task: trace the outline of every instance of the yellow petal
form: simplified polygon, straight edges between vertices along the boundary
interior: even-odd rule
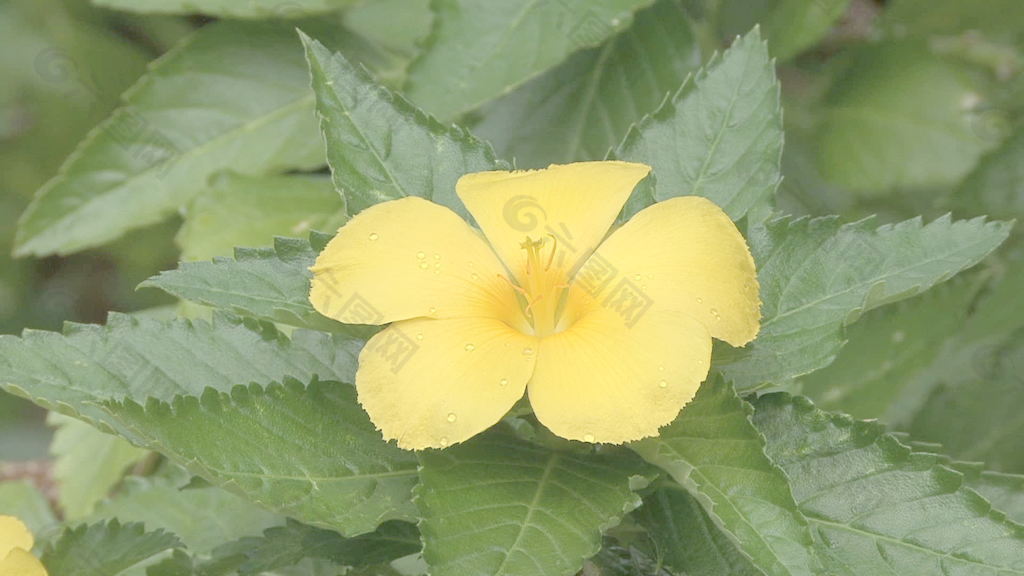
[[[533,368],[536,356],[536,339],[513,329],[500,320],[481,318],[459,318],[455,319],[415,319],[395,323],[371,339],[360,354],[356,383],[360,402],[387,440],[395,439],[401,447],[408,449],[440,448],[463,441],[497,423],[522,395]]]
[[[753,260],[744,239],[728,216],[715,204],[701,197],[689,196],[670,199],[646,208],[609,236],[575,278],[577,283],[600,301],[613,301],[626,293],[636,293],[654,315],[667,311],[683,312],[704,324],[712,336],[739,347],[752,340],[759,332],[760,314],[759,288]]]
[[[498,254],[515,277],[523,281],[527,257],[520,246],[527,236],[535,240],[555,236],[559,249],[553,265],[569,272],[575,270],[596,247],[604,237],[637,183],[649,174],[650,167],[640,164],[608,161],[554,165],[544,170],[508,172],[485,172],[465,175],[457,182],[456,191]]]
[[[515,296],[507,281],[498,277],[507,274],[500,262],[480,236],[451,210],[417,197],[410,197],[374,205],[350,220],[320,254],[314,267],[310,301],[321,314],[346,323],[363,324],[379,324],[416,317],[444,318],[474,316],[495,316],[498,310],[517,310]]]
[[[530,401],[539,421],[560,437],[589,442],[622,443],[657,434],[659,428],[671,422],[686,402],[692,398],[710,369],[711,339],[702,324],[682,313],[668,311],[658,314],[648,312],[635,316],[624,312],[625,308],[592,303],[588,311],[566,331],[545,338],[541,341],[536,369],[528,387]]]
[[[0,576],[48,576],[44,567],[36,557],[24,549],[16,548],[9,553],[6,558],[0,559]]]
[[[11,550],[16,549],[30,550],[34,544],[33,536],[26,526],[19,519],[12,516],[0,516],[0,558],[5,557]]]

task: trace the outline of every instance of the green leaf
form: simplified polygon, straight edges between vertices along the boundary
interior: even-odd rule
[[[430,0],[375,0],[371,2],[358,2],[342,13],[343,26],[364,38],[373,46],[390,56],[390,62],[376,62],[370,67],[381,82],[389,87],[400,88],[404,83],[408,65],[419,52],[421,45],[429,34],[432,26],[434,15],[430,8]],[[345,50],[346,54],[351,56],[355,51]]]
[[[779,86],[767,46],[756,27],[696,76],[692,85],[687,84],[653,114],[644,118],[629,132],[614,154],[616,158],[646,163],[652,166],[658,183],[652,198],[635,199],[631,211],[636,211],[653,202],[684,195],[705,196],[723,208],[734,220],[740,219],[755,205],[770,198],[779,184],[783,138]]]
[[[241,383],[269,383],[289,376],[311,380],[314,376],[353,381],[359,342],[311,331],[295,331],[289,339],[272,327],[223,315],[215,315],[213,322],[177,320],[170,323],[112,313],[106,326],[68,324],[64,334],[27,330],[22,337],[0,336],[0,388],[57,411],[101,423],[110,428],[111,420],[96,404],[107,400],[128,398],[143,402],[150,397],[168,401],[178,394],[198,394],[208,387],[227,391]]]
[[[816,409],[807,399],[772,393],[756,400],[754,422],[765,436],[768,455],[786,471],[795,498],[821,545],[817,548],[828,561],[828,572],[835,575],[894,574],[904,576],[1024,574],[1024,527],[1008,521],[975,492],[964,487],[962,475],[942,465],[940,456],[913,452],[873,422],[860,422]]]
[[[765,34],[774,57],[784,61],[795,56],[819,42],[831,29],[838,19],[846,13],[851,0],[778,0],[762,21]]]
[[[53,476],[59,489],[58,500],[67,520],[78,520],[91,513],[97,503],[108,495],[112,488],[120,482],[128,467],[143,457],[146,452],[132,446],[123,439],[100,431],[86,423],[55,413],[50,413],[48,424],[57,426],[49,451],[54,459]]]
[[[984,157],[965,180],[953,197],[953,203],[958,211],[968,214],[987,214],[993,217],[1012,219],[1024,217],[1024,130],[1021,130],[1008,139],[1002,146]]]
[[[631,488],[631,478],[645,472],[642,462],[620,452],[605,456],[551,449],[519,441],[506,431],[493,431],[446,450],[420,452],[421,478],[416,497],[422,517],[420,524],[424,545],[424,556],[434,576],[474,574],[504,575],[529,574],[538,576],[575,574],[585,560],[599,551],[602,531],[618,524],[623,515],[641,504]]]
[[[875,228],[870,219],[842,226],[835,218],[778,220],[756,230],[750,239],[759,275],[762,303],[762,320],[760,336],[744,349],[717,347],[714,359],[717,368],[741,390],[769,383],[783,385],[793,378],[829,365],[843,344],[840,330],[863,312],[917,294],[977,263],[1008,238],[1012,224],[977,220],[954,221],[946,215],[926,225],[919,218]],[[823,281],[822,270],[829,272]]]
[[[147,74],[124,95],[124,105],[93,130],[64,165],[58,175],[38,191],[32,204],[22,217],[17,236],[17,255],[66,254],[114,240],[129,230],[155,223],[171,214],[203,189],[208,175],[227,168],[242,173],[269,173],[290,169],[315,167],[323,163],[323,147],[317,139],[312,97],[306,81],[301,51],[292,29],[284,25],[224,22],[206,26],[153,64]]]
[[[0,515],[15,516],[25,523],[33,534],[40,535],[46,530],[56,525],[57,520],[46,497],[29,481],[14,481],[0,482]]]
[[[962,330],[970,305],[977,295],[980,284],[977,277],[962,281],[958,279],[936,287],[922,295],[890,307],[872,311],[849,328],[846,334],[848,341],[833,363],[800,379],[801,389],[823,409],[843,411],[859,418],[880,418],[889,423],[888,413],[917,375],[935,361],[949,339]]]
[[[212,483],[242,495],[260,505],[312,525],[351,535],[372,531],[381,523],[390,519],[414,519],[416,515],[409,493],[417,478],[415,455],[384,441],[357,402],[355,388],[345,383],[315,381],[307,388],[294,379],[282,384],[273,384],[264,389],[256,385],[235,387],[229,394],[208,388],[201,396],[178,396],[171,404],[152,398],[144,406],[132,400],[103,404],[133,442],[159,452]]]
[[[601,549],[596,555],[586,561],[580,574],[587,576],[673,576],[662,564],[660,559],[656,559],[647,554],[648,550],[641,550],[634,546],[626,547],[614,544],[610,539],[606,539]]]
[[[334,531],[319,529],[289,520],[288,525],[267,530],[262,539],[253,543],[254,548],[238,572],[243,575],[253,575],[296,565],[304,558],[319,558],[329,560],[340,566],[358,567],[385,564],[394,560],[420,551],[421,545],[418,531],[415,525],[405,522],[393,521],[382,524],[376,531],[346,539]]]
[[[276,237],[273,248],[252,249],[246,248],[235,249],[235,259],[217,258],[210,262],[182,262],[178,269],[163,272],[143,283],[141,287],[157,288],[184,299],[243,315],[299,327],[350,334],[364,337],[369,333],[359,327],[346,325],[320,315],[311,305],[308,297],[311,274],[308,270],[330,237],[313,234],[309,241]]]
[[[188,487],[176,478],[156,477],[128,477],[115,497],[100,503],[90,519],[95,520],[116,518],[123,522],[136,522],[145,524],[150,529],[158,528],[177,535],[192,553],[204,554],[225,543],[245,537],[259,536],[264,530],[281,523],[283,519],[228,491],[214,486]]]
[[[178,14],[187,15],[200,14],[224,18],[277,18],[284,19],[299,18],[338,10],[354,2],[354,0],[247,0],[243,3],[236,0],[145,0],[93,0],[94,4],[107,8],[149,14]]]
[[[596,46],[630,25],[634,12],[650,4],[654,0],[519,0],[497,3],[486,0],[437,0],[433,4],[436,14],[434,29],[421,55],[411,64],[407,92],[412,101],[443,120],[451,120],[508,91],[559,63],[576,50]]]
[[[162,552],[182,545],[174,535],[160,530],[148,531],[140,524],[122,524],[116,520],[81,526],[68,529],[43,553],[42,561],[49,573],[58,576],[114,576],[135,565]]]
[[[376,203],[408,196],[419,196],[447,206],[465,216],[467,212],[455,194],[455,183],[463,174],[507,167],[496,160],[490,145],[477,140],[466,131],[455,126],[445,127],[410,104],[401,97],[373,81],[367,73],[338,54],[333,54],[319,42],[303,36],[330,166],[335,186],[346,199],[348,213],[352,215]]]
[[[236,246],[268,246],[275,236],[300,237],[312,230],[333,232],[346,220],[344,205],[328,177],[299,175],[260,177],[252,177],[226,173],[214,178],[209,189],[190,203],[184,213],[185,221],[176,238],[178,245],[182,248],[181,259],[185,261],[205,260],[218,256],[230,256]]]
[[[976,82],[961,66],[934,56],[923,41],[902,41],[863,45],[849,55],[849,63],[837,76],[826,97],[824,117],[818,132],[819,166],[828,180],[854,191],[878,194],[895,189],[953,186],[971,170],[983,153],[999,143],[979,122],[980,114],[986,107],[986,99]]]
[[[665,470],[704,506],[717,524],[738,542],[739,549],[749,557],[757,568],[769,575],[814,574],[815,563],[810,532],[791,495],[785,476],[765,455],[763,439],[750,420],[752,408],[737,396],[730,386],[718,377],[706,382],[673,423],[662,429],[659,436],[634,443],[633,448],[647,460]]]
[[[965,3],[958,0],[894,0],[885,7],[881,23],[882,29],[896,36],[908,34],[944,34],[955,35],[971,29],[1010,40],[1020,38],[1020,30],[1024,29],[1024,5],[1014,0],[991,0],[975,3]]]
[[[995,509],[1007,515],[1009,519],[1018,524],[1024,525],[1024,475],[999,473],[982,469],[982,465],[975,463],[968,463],[954,462],[948,465],[964,475],[965,485],[976,491],[988,500]]]
[[[620,142],[629,129],[641,116],[655,111],[670,93],[674,93],[701,61],[695,36],[684,8],[678,0],[658,0],[653,6],[638,13],[632,26],[600,47],[574,54],[567,61],[481,109],[481,120],[473,126],[474,132],[494,144],[501,157],[514,158],[520,168],[543,168],[550,164],[602,159]]]
[[[740,551],[736,543],[723,532],[694,497],[679,485],[665,483],[658,490],[644,498],[643,506],[634,514],[642,526],[646,528],[658,551],[665,566],[681,574],[719,574],[733,576],[761,576],[765,573],[755,567],[751,560]]]

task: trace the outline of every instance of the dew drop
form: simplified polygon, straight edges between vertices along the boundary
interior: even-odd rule
[[[503,378],[499,380],[499,385],[503,387],[507,386],[509,384],[509,380],[507,378]]]
[[[439,253],[435,253],[434,252],[433,257],[435,260],[439,260],[441,259],[441,255]]]
[[[447,417],[447,421],[450,423],[455,423],[457,420],[457,415],[454,413],[449,413]]]
[[[719,312],[716,308],[712,308],[711,307],[710,312],[715,319],[717,320],[721,320],[721,316]]]
[[[663,366],[658,366],[658,370],[659,372],[663,372],[665,369],[665,367]]]
[[[638,273],[633,275],[633,279],[638,282],[642,280],[642,275]]]
[[[592,434],[588,433],[583,436],[585,442],[592,443],[595,441],[595,436]]]
[[[424,252],[420,251],[421,252],[417,252],[416,257],[421,260],[425,258],[425,256],[426,256]]]
[[[439,438],[439,445],[443,448],[447,446],[449,442],[447,438],[448,437],[443,437]]]
[[[379,234],[375,232],[374,233],[370,233],[368,237],[370,241],[375,241],[379,239]]]
[[[703,304],[704,301],[703,298],[699,297],[695,299],[698,304]]]
[[[432,315],[437,313],[437,308],[435,307],[430,307],[429,309],[429,313],[432,314]]]
[[[479,280],[479,275],[475,273],[472,273],[471,276],[472,279],[475,280]]]
[[[419,267],[422,269],[426,269],[428,268],[428,264],[424,262],[420,262]]]
[[[467,343],[465,346],[465,350],[468,352],[475,350],[475,345],[471,343]]]
[[[530,356],[534,353],[534,349],[531,347],[527,347],[523,348],[522,352],[524,356]]]
[[[416,334],[415,338],[418,340],[423,340],[424,336],[423,337],[423,333],[420,332]]]
[[[669,383],[665,380],[660,380],[658,384],[659,388],[663,388],[661,389],[667,388],[668,384]]]

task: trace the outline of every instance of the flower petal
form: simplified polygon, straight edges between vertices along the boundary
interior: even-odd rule
[[[34,544],[34,540],[33,536],[26,526],[18,518],[11,516],[0,516],[0,558],[3,558],[14,549],[30,550]]]
[[[745,240],[727,215],[711,201],[694,195],[666,200],[646,208],[609,236],[577,275],[576,282],[601,301],[613,300],[627,293],[635,294],[655,315],[667,310],[684,312],[705,325],[712,336],[739,347],[752,340],[759,332],[760,314],[759,288],[753,260]]]
[[[47,576],[47,572],[41,562],[33,555],[25,549],[15,548],[4,558],[0,556],[0,576]]]
[[[605,236],[637,183],[649,174],[650,167],[642,164],[609,161],[553,165],[543,170],[508,172],[497,171],[469,174],[460,178],[456,186],[457,193],[498,254],[515,277],[522,282],[526,264],[525,252],[519,247],[528,236],[535,240],[552,235],[558,239],[558,254],[553,264],[570,273],[589,256]]]
[[[521,398],[534,366],[536,355],[536,339],[511,328],[500,320],[481,318],[438,319],[419,319],[397,322],[372,338],[360,354],[356,383],[360,402],[386,439],[396,439],[399,446],[408,449],[440,448],[463,441],[495,424]]]
[[[314,267],[310,301],[320,313],[343,322],[358,324],[379,324],[416,317],[441,318],[500,315],[504,310],[518,310],[514,293],[504,277],[506,272],[498,259],[479,235],[451,210],[417,197],[410,197],[375,205],[365,210],[347,222],[319,256]]]
[[[711,339],[705,327],[687,315],[677,312],[626,314],[620,308],[595,304],[567,330],[545,338],[541,341],[534,375],[528,385],[530,402],[540,422],[561,437],[588,442],[624,443],[657,434],[659,428],[671,422],[686,402],[692,399],[710,367]]]

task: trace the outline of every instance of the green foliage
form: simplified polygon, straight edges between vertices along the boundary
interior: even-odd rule
[[[14,516],[20,519],[34,533],[40,533],[47,529],[52,528],[57,522],[56,517],[45,496],[28,481],[10,481],[0,483],[0,515]]]
[[[116,576],[135,565],[160,553],[180,545],[180,541],[174,536],[162,531],[148,531],[140,524],[122,524],[116,520],[80,526],[65,530],[60,536],[43,554],[42,561],[50,574],[65,576]]]
[[[291,0],[284,2],[277,0],[248,0],[244,3],[233,0],[209,0],[199,3],[186,0],[94,0],[95,4],[114,9],[146,13],[183,14],[197,14],[233,18],[260,19],[266,18],[279,19],[299,18],[338,10],[352,3],[354,0]]]

